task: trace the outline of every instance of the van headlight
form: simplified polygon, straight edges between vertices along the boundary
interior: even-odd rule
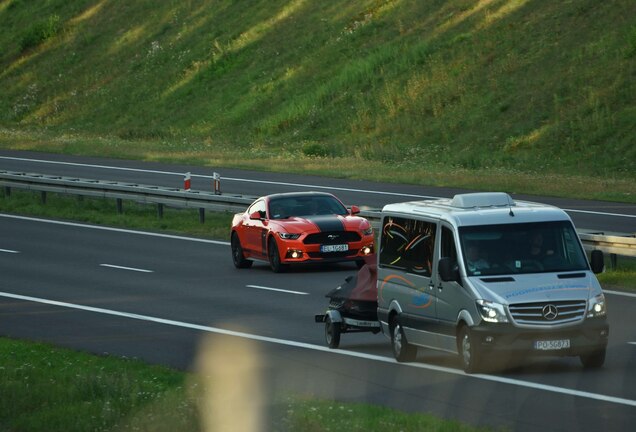
[[[477,307],[483,319],[488,322],[497,323],[504,323],[508,322],[508,318],[504,306],[501,304],[479,299],[481,300],[476,300]]]
[[[601,317],[606,315],[606,307],[605,298],[602,293],[589,300],[589,306],[588,304],[587,318]]]

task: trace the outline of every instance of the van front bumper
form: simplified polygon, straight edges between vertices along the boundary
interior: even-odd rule
[[[608,343],[609,327],[605,318],[592,318],[574,326],[551,328],[525,328],[517,327],[511,324],[499,324],[483,323],[471,328],[477,341],[484,352],[506,352],[511,354],[573,356],[583,355],[605,349]]]

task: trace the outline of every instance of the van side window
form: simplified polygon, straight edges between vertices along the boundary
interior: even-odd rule
[[[424,276],[430,276],[432,267],[436,228],[436,224],[419,220],[397,217],[385,217],[383,221],[379,265],[389,267]]]
[[[441,247],[440,249],[441,253],[440,257],[446,257],[450,258],[455,262],[457,262],[457,254],[453,232],[447,227],[442,227],[441,236]]]

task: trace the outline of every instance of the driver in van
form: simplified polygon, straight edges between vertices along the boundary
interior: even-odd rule
[[[533,235],[531,240],[530,253],[529,255],[531,259],[541,260],[554,254],[554,251],[545,247],[543,234],[540,232],[535,232]]]
[[[469,243],[466,249],[466,257],[468,268],[470,272],[478,274],[482,270],[490,268],[488,261],[486,260],[484,252],[482,251],[476,243]]]

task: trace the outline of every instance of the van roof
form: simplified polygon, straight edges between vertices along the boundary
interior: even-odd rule
[[[456,194],[451,200],[446,198],[390,204],[383,207],[383,213],[426,216],[448,221],[457,226],[483,225],[538,222],[547,221],[570,220],[569,216],[562,210],[554,206],[526,201],[515,201],[507,193],[499,192]]]

